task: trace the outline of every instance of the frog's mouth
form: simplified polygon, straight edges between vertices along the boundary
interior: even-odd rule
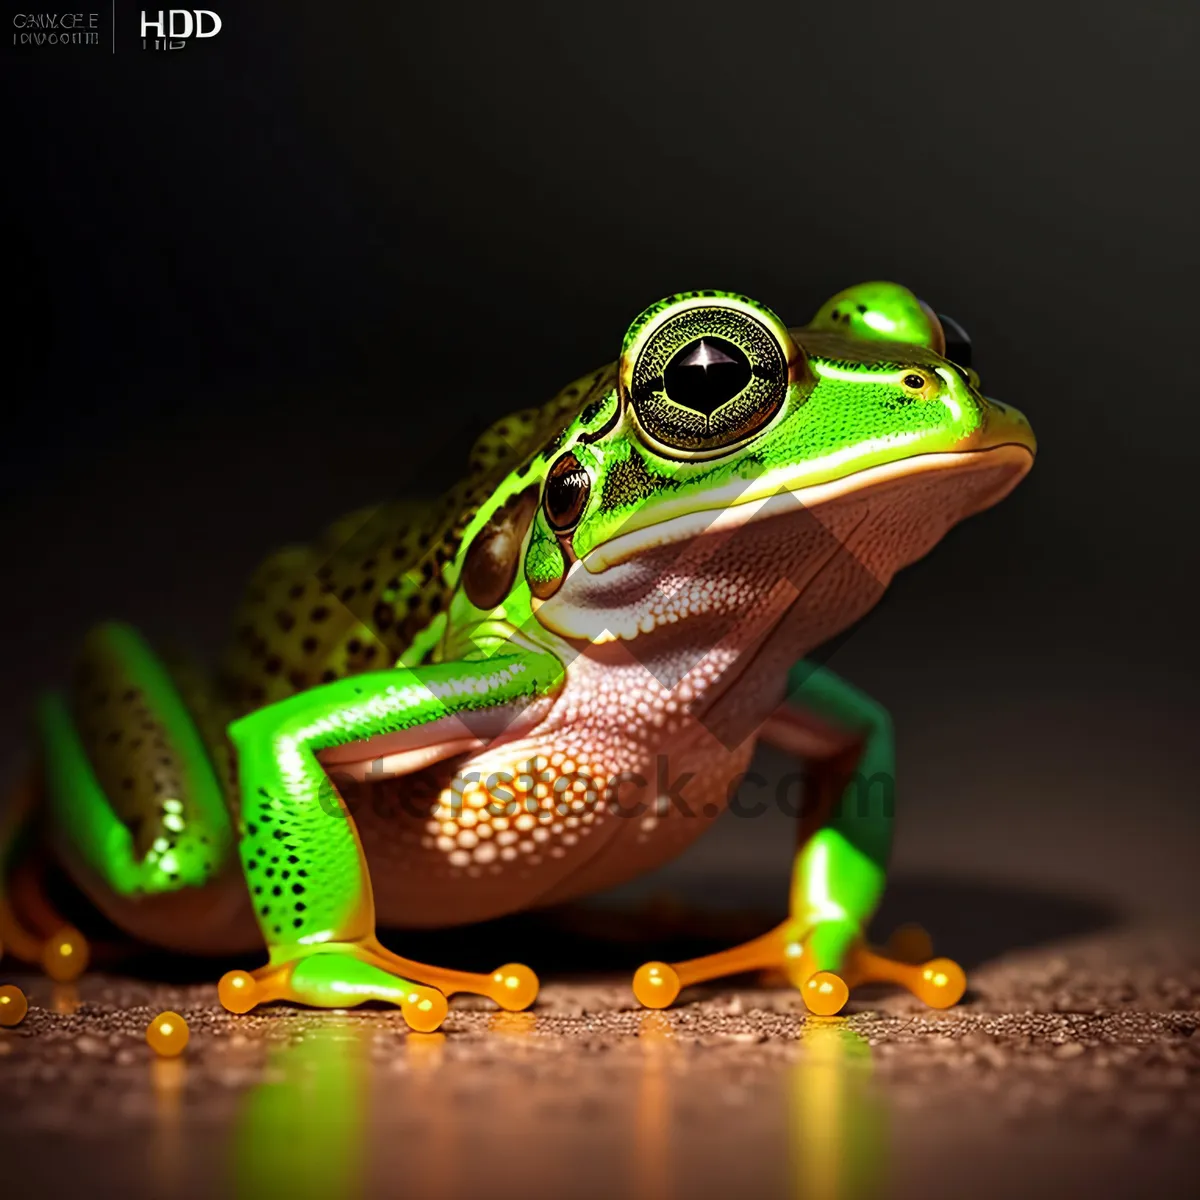
[[[772,479],[769,492],[751,490],[710,508],[681,514],[624,532],[588,552],[572,569],[560,590],[536,609],[539,624],[562,637],[599,644],[665,632],[668,627],[714,620],[722,628],[754,606],[762,613],[760,623],[774,624],[821,577],[838,592],[827,605],[856,618],[876,601],[895,571],[926,554],[953,524],[998,502],[1018,484],[1031,467],[1036,446],[1027,421],[1013,410],[997,407],[987,425],[953,450],[920,454],[876,465],[817,483]],[[705,639],[725,637],[715,628]]]

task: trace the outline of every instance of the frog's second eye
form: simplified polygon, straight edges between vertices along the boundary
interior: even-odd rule
[[[686,293],[653,306],[636,321],[627,335],[621,362],[621,386],[644,439],[661,452],[703,456],[725,451],[745,441],[767,424],[783,405],[793,368],[802,368],[803,358],[780,321],[768,310],[743,297],[725,293]]]

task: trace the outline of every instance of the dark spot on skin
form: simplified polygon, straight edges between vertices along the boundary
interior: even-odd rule
[[[264,665],[265,671],[271,675],[277,675],[280,671],[282,667],[282,661],[278,655],[272,655],[266,661]]]
[[[322,674],[321,678],[323,682],[330,682],[335,681],[338,677],[337,672],[332,669],[326,669]]]
[[[857,311],[861,314],[867,312],[867,307],[862,304],[857,304]]]
[[[302,902],[296,902],[293,907],[295,912],[301,913],[306,911],[307,906]]]
[[[265,871],[266,877],[270,878],[274,877],[275,873],[274,868],[268,867]]]
[[[310,619],[315,623],[320,623],[326,620],[329,615],[329,609],[322,605],[314,608],[310,614]]]
[[[370,571],[374,569],[376,565],[376,561],[372,556],[362,562],[361,566],[364,571]]]
[[[378,647],[372,643],[365,648],[363,655],[365,661],[369,662],[375,658],[377,653]]]
[[[375,580],[373,577],[369,577],[364,579],[361,585],[361,590],[365,593],[373,591],[375,586]]]
[[[303,895],[305,892],[305,887],[301,884],[297,883],[292,885],[292,892],[296,895]]]
[[[298,929],[303,927],[304,922],[302,918],[298,917],[293,919],[293,926]]]
[[[276,614],[276,621],[280,629],[285,632],[291,631],[295,624],[295,618],[293,614],[285,610],[279,610]]]
[[[351,638],[347,644],[347,651],[351,654],[358,654],[362,648],[362,642],[357,638]]]
[[[303,690],[307,687],[307,677],[302,671],[294,670],[288,673],[288,680],[292,687],[298,691]]]
[[[583,411],[580,418],[583,424],[588,425],[598,417],[603,410],[606,401],[602,398],[593,401],[586,406]]]
[[[280,885],[275,885],[272,889],[272,895],[278,897],[282,895],[282,889]]]
[[[318,646],[318,639],[310,635],[305,637],[302,641],[301,645],[304,652],[309,653],[315,652]]]
[[[357,588],[353,585],[349,585],[344,587],[341,593],[341,598],[344,602],[348,602],[357,594]]]
[[[394,624],[395,615],[391,606],[385,603],[381,602],[375,606],[373,614],[374,622],[377,628],[381,631],[385,631]]]
[[[248,824],[246,828],[248,835],[252,837],[257,835],[258,829],[256,825],[252,824]]]
[[[289,590],[289,596],[293,599],[298,599],[304,594],[305,588],[304,584],[299,583],[293,585]]]
[[[265,905],[260,908],[260,915],[264,917],[269,916],[270,912],[270,906]]]

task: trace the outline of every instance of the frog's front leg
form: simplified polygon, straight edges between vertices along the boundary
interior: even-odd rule
[[[244,1012],[263,1002],[288,1000],[318,1007],[347,1007],[372,999],[399,1004],[411,1026],[426,1030],[436,1028],[446,1013],[445,995],[462,990],[487,995],[507,1009],[525,1009],[537,996],[537,978],[529,968],[514,963],[486,976],[440,969],[395,956],[377,941],[370,875],[354,822],[318,756],[337,747],[387,736],[389,755],[401,747],[428,762],[441,746],[471,735],[471,713],[502,717],[553,690],[561,680],[561,667],[555,657],[517,651],[492,658],[361,674],[304,692],[257,711],[231,724],[229,735],[236,748],[242,798],[241,857],[257,918],[270,952],[269,965],[255,972],[230,971],[220,982],[220,999],[231,1011]]]
[[[762,937],[727,951],[677,964],[647,963],[634,975],[634,993],[645,1006],[659,1008],[671,1004],[683,986],[751,970],[781,970],[798,986],[810,1011],[829,1016],[843,1008],[851,987],[880,980],[900,984],[931,1006],[945,1008],[957,1002],[966,988],[962,968],[948,959],[931,959],[928,936],[911,926],[896,932],[885,953],[867,946],[863,931],[882,894],[892,834],[893,742],[890,718],[880,706],[825,669],[800,662],[789,675],[789,699],[760,732],[764,740],[813,761],[812,794],[806,799],[811,818],[803,820],[793,875],[788,919]]]

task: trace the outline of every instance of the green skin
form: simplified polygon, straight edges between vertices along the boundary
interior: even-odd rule
[[[311,651],[332,617],[306,631],[278,613],[280,653],[253,628],[227,665],[224,691],[200,703],[126,626],[103,626],[84,650],[90,673],[71,696],[51,695],[39,707],[46,801],[61,856],[88,892],[129,928],[158,905],[181,932],[204,911],[198,898],[211,893],[236,846],[271,964],[288,972],[288,998],[323,1007],[401,996],[412,984],[359,949],[373,937],[375,916],[364,848],[322,758],[339,748],[377,744],[445,759],[469,735],[491,743],[524,708],[527,742],[550,752],[570,730],[544,716],[572,686],[596,688],[597,668],[578,686],[581,659],[618,643],[641,650],[660,633],[631,625],[629,614],[605,612],[588,588],[680,541],[704,542],[706,520],[726,513],[735,523],[769,497],[797,497],[809,514],[867,494],[904,495],[908,483],[989,476],[906,502],[935,513],[937,529],[894,549],[876,536],[854,550],[879,588],[826,615],[825,634],[845,626],[873,602],[895,569],[922,553],[951,523],[1005,495],[1033,461],[1034,438],[1020,413],[982,397],[975,376],[944,359],[937,320],[902,286],[872,282],[838,294],[807,327],[789,331],[771,312],[742,297],[714,292],[681,294],[648,309],[627,332],[619,363],[588,377],[546,406],[499,423],[474,448],[471,477],[435,515],[419,514],[395,579],[361,581],[367,610],[348,600],[337,638]],[[805,830],[794,870],[791,915],[817,969],[836,971],[880,899],[891,837],[891,806],[832,804],[818,828]],[[893,730],[885,710],[825,669],[801,661],[789,669],[746,671],[729,684],[764,721],[779,704],[842,748],[849,743],[859,779],[894,778]],[[758,375],[707,420],[644,374],[674,355],[674,321],[685,340],[711,329],[743,351]],[[302,592],[321,557],[292,561],[285,551],[250,608],[269,614],[278,594]],[[711,626],[699,621],[692,645],[702,654],[715,644]],[[103,686],[91,726],[84,722],[97,671]],[[333,547],[356,537],[353,523],[332,533]],[[412,514],[395,508],[379,516],[401,527]],[[559,486],[574,454],[575,487]],[[689,612],[681,608],[670,621],[687,632]],[[129,732],[144,727],[152,758]],[[810,652],[800,636],[778,643]],[[236,761],[236,787],[227,764],[230,745]],[[311,661],[288,671],[304,647]]]

